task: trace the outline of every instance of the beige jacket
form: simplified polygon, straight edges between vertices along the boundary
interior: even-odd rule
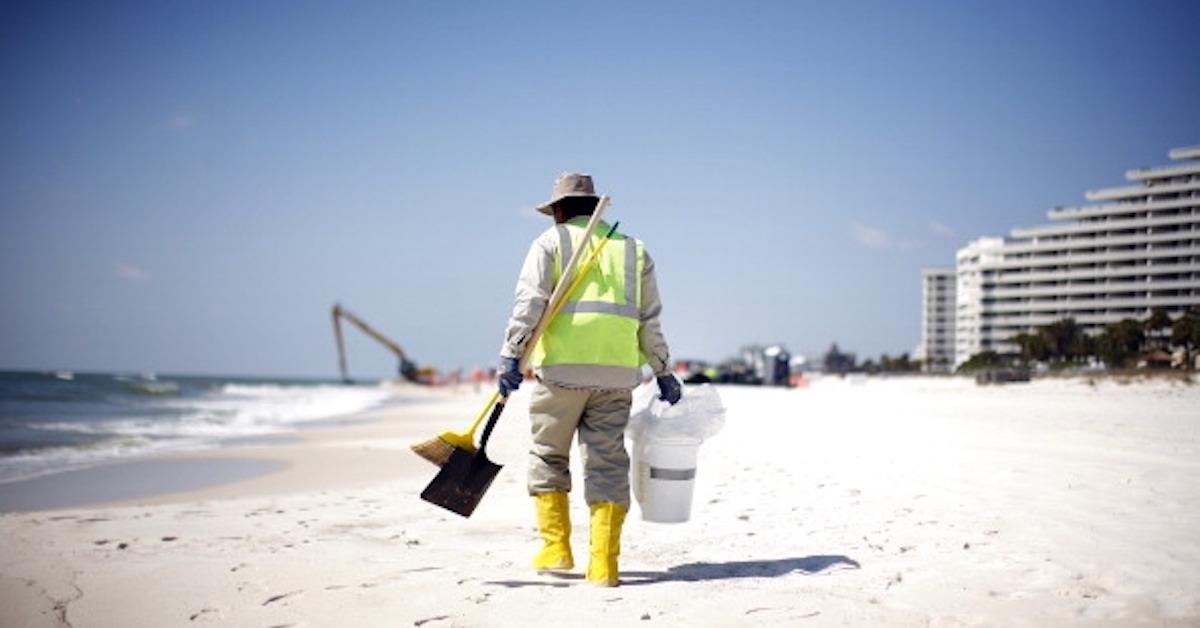
[[[528,348],[527,341],[541,317],[554,288],[553,277],[554,259],[560,243],[559,225],[548,229],[532,242],[516,284],[514,305],[500,353],[505,358],[521,357]],[[661,331],[660,316],[662,307],[657,287],[654,262],[645,250],[642,275],[639,338],[640,348],[647,357],[651,369],[657,375],[668,374],[669,350]],[[538,377],[544,381],[567,388],[619,389],[632,389],[640,383],[640,374],[627,368],[592,365],[552,365],[537,370]],[[595,230],[599,233],[605,233],[609,226],[600,220]]]

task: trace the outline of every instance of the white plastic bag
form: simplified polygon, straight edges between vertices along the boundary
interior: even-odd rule
[[[692,440],[700,442],[718,433],[724,425],[725,409],[716,390],[712,385],[684,386],[680,401],[675,406],[658,399],[659,389],[654,380],[643,384],[633,390],[630,421],[627,426],[627,432],[635,441],[658,440]]]

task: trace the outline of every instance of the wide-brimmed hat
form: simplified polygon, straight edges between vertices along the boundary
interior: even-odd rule
[[[587,174],[564,172],[557,177],[554,184],[550,200],[540,205],[535,209],[544,214],[549,215],[553,213],[552,206],[561,199],[569,197],[581,197],[598,199],[591,176]]]

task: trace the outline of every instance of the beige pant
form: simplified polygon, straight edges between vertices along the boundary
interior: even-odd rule
[[[631,390],[569,389],[538,381],[532,393],[530,412],[533,445],[529,462],[528,488],[531,495],[571,490],[569,463],[571,440],[577,431],[584,472],[584,492],[587,504],[615,502],[629,509],[629,458],[625,448],[624,433],[631,406]]]

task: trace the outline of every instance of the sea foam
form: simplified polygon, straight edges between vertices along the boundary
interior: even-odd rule
[[[0,458],[0,483],[11,482],[49,473],[80,468],[111,461],[171,451],[193,450],[219,446],[233,439],[285,433],[314,422],[353,415],[395,400],[392,392],[381,386],[356,386],[323,384],[219,383],[196,395],[178,395],[180,384],[170,378],[146,380],[156,391],[138,390],[142,399],[122,413],[119,408],[106,416],[83,420],[46,420],[27,423],[26,429],[62,434],[63,446],[52,445],[10,452]]]

